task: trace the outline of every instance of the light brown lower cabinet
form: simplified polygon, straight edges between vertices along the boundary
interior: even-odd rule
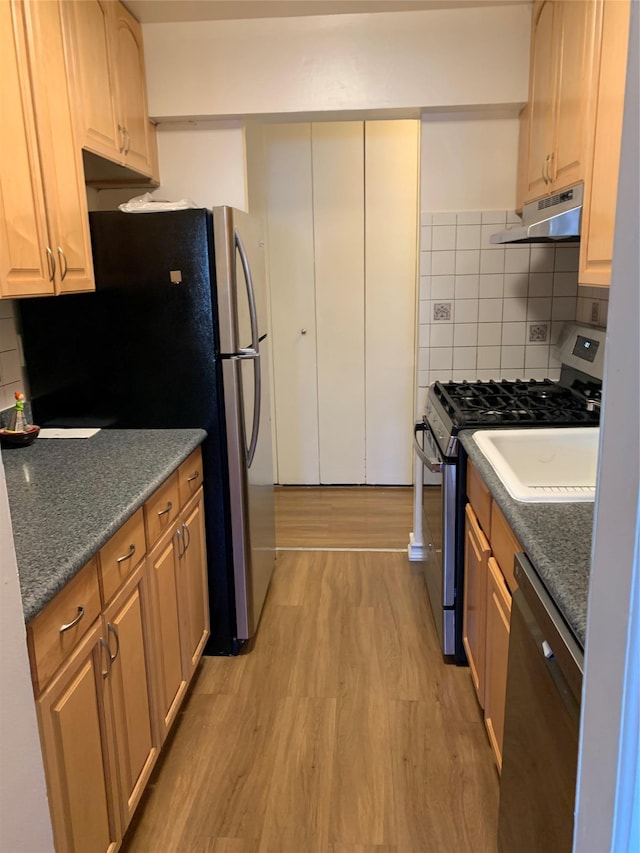
[[[103,633],[109,644],[108,676],[104,679],[109,686],[113,710],[120,815],[123,828],[128,825],[153,768],[160,746],[160,740],[154,715],[152,664],[151,615],[148,588],[148,574],[144,562],[139,565],[105,612],[103,618]]]
[[[485,724],[499,770],[502,766],[502,751],[510,628],[511,596],[500,568],[494,558],[490,557],[488,561],[486,629],[486,675],[484,697]]]
[[[143,512],[136,513],[27,627],[27,634],[56,851],[60,853],[106,853],[117,850],[146,785],[168,731],[175,718],[209,634],[206,554],[202,487],[178,504],[178,475],[175,471],[148,501]],[[153,518],[165,519],[167,482],[178,511],[149,554],[146,533]],[[189,470],[201,463],[199,449],[178,470]]]
[[[113,739],[109,734],[113,729],[113,716],[106,677],[108,673],[109,653],[103,638],[102,624],[98,619],[37,702],[37,708],[56,851],[91,851],[97,853],[116,850],[121,836],[120,822],[114,805],[116,785]]]
[[[477,471],[469,461],[467,473],[467,491],[469,502],[466,506],[463,627],[463,641],[477,698],[484,711],[485,724],[498,769],[501,770],[511,606],[511,594],[517,588],[513,570],[515,554],[523,549]]]
[[[487,586],[488,562],[491,551],[489,544],[481,529],[471,505],[467,504],[465,512],[465,549],[463,643],[470,669],[472,679],[481,708],[484,708],[485,680],[487,596]]]

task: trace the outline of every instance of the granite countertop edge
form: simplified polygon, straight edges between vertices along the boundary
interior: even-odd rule
[[[31,447],[2,451],[5,473],[25,622],[30,622],[100,549],[207,436],[203,429],[162,429],[158,430],[102,430],[90,439],[38,439]]]
[[[588,592],[594,507],[593,502],[534,503],[517,501],[511,497],[488,460],[475,441],[473,436],[478,430],[461,431],[459,438],[468,456],[484,480],[565,621],[583,648],[585,642]]]

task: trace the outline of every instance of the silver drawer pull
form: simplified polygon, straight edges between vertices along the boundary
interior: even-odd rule
[[[167,505],[165,509],[161,511],[158,511],[157,516],[160,517],[170,512],[173,506],[171,501],[168,501]]]
[[[199,478],[199,473],[197,470],[192,476],[188,478],[187,482],[191,483]]]
[[[61,634],[69,630],[79,624],[84,615],[84,609],[82,606],[78,606],[77,611],[77,615],[70,623],[64,624],[59,628],[59,633]]]
[[[107,657],[106,665],[106,669],[102,670],[101,673],[103,678],[106,679],[109,675],[111,671],[113,662],[112,659],[110,648],[107,642],[101,637],[99,640],[99,645],[106,651]]]
[[[120,564],[125,561],[130,560],[134,555],[136,551],[136,548],[134,544],[130,544],[129,548],[129,552],[127,554],[116,559],[116,563]]]
[[[107,640],[107,644],[109,652],[109,656],[112,663],[114,662],[118,656],[120,648],[119,636],[115,627],[111,623],[107,623],[107,632],[113,634],[116,642],[116,650],[114,654],[111,654],[110,645]]]

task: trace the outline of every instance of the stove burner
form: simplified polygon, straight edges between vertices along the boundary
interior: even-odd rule
[[[587,412],[585,395],[545,378],[545,380],[514,380],[463,382],[436,382],[432,390],[456,429],[480,426],[487,424],[504,426],[513,425],[585,425],[598,423],[598,413]]]

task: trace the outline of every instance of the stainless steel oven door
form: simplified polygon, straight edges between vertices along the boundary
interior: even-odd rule
[[[442,474],[442,486],[423,486],[423,532],[428,556],[423,565],[428,593],[443,654],[452,656],[455,652],[455,634],[454,591],[455,569],[455,515],[456,463],[448,461],[443,457],[435,438],[427,427],[420,431],[421,446],[416,432],[416,453],[429,470],[440,470]]]

